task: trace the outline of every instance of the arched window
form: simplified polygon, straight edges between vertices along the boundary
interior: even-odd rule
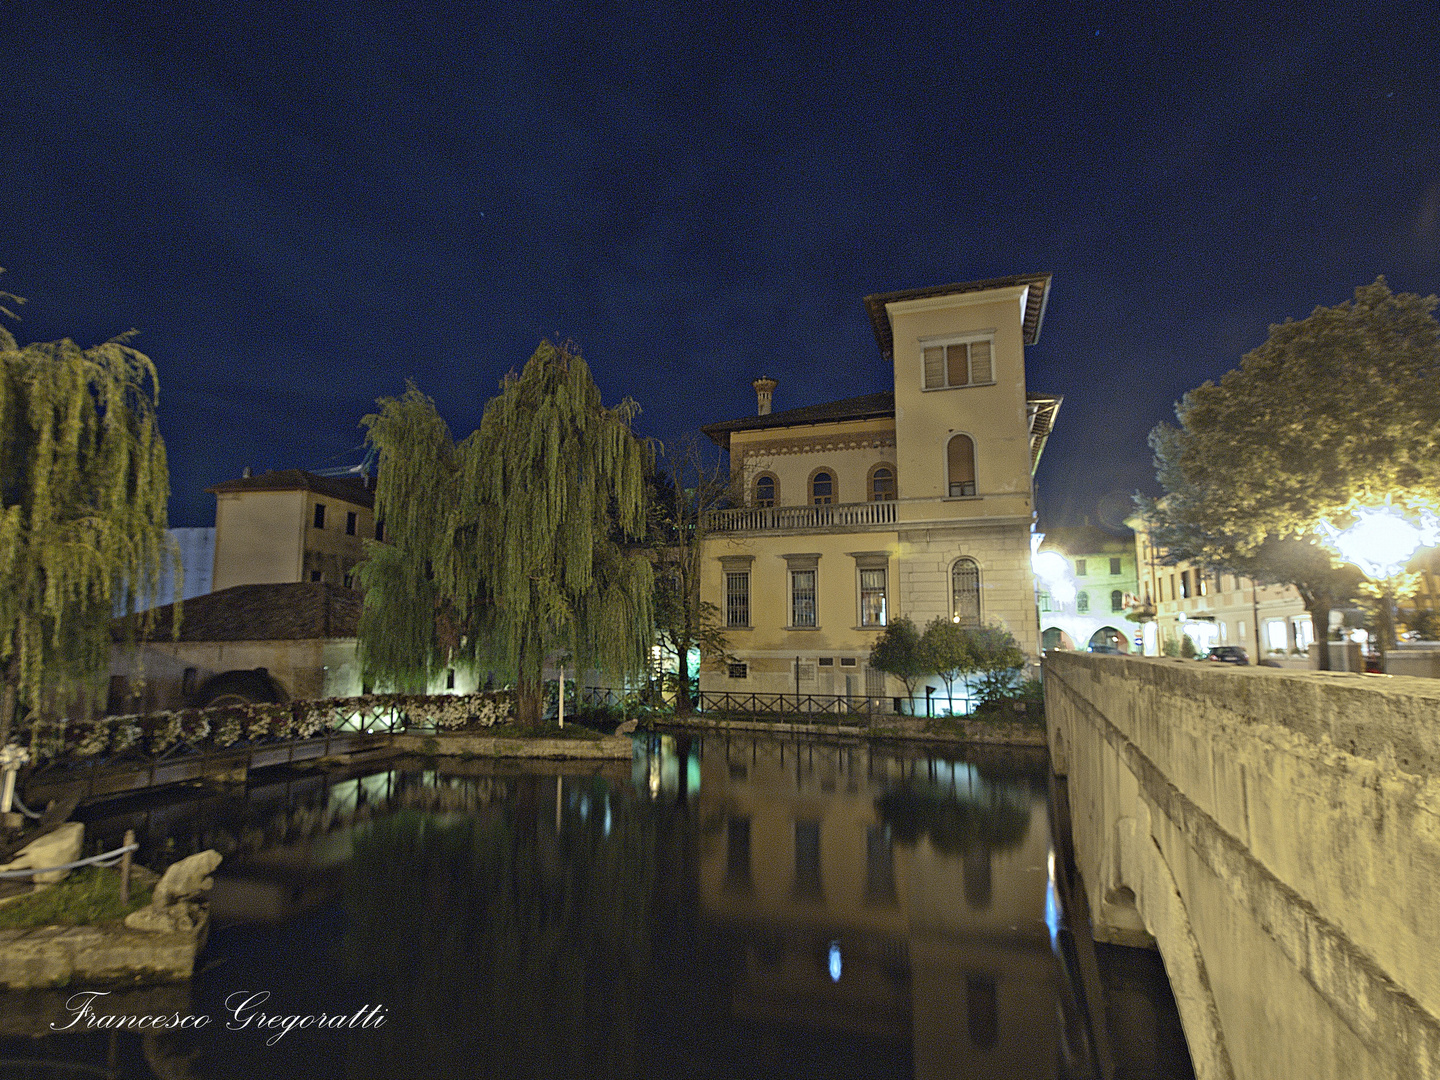
[[[1122,610],[1123,602],[1123,594],[1121,590],[1113,590],[1110,597],[1111,603],[1111,612],[1118,612]]]
[[[763,474],[757,478],[755,486],[755,505],[759,507],[772,507],[778,504],[778,481],[773,475]]]
[[[974,496],[976,492],[976,480],[974,442],[968,435],[958,434],[950,439],[947,447],[948,493],[950,497]]]
[[[816,472],[811,479],[811,501],[815,506],[835,503],[836,485],[833,473],[823,469]]]
[[[874,467],[871,471],[869,479],[869,501],[892,501],[896,499],[896,476],[894,467],[888,464],[882,464]]]
[[[952,566],[952,617],[954,622],[966,627],[979,627],[981,618],[979,575],[978,564],[971,558],[961,558]]]

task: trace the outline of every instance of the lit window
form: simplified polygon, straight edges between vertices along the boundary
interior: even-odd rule
[[[972,559],[963,558],[956,561],[952,569],[952,620],[962,626],[979,627],[981,617],[978,564]]]
[[[860,569],[860,590],[861,626],[886,626],[886,569]]]
[[[778,486],[776,478],[772,476],[766,475],[758,478],[756,482],[755,495],[755,504],[759,507],[772,507],[778,504]]]
[[[822,470],[815,474],[811,482],[811,500],[813,504],[820,505],[830,504],[834,502],[835,488],[834,476],[829,472]]]
[[[748,627],[750,623],[750,575],[748,571],[734,571],[725,573],[726,595],[726,625],[732,627]]]
[[[896,497],[896,484],[894,470],[888,466],[879,466],[872,471],[870,479],[870,490],[869,495],[870,501],[893,501]]]
[[[974,496],[976,492],[975,459],[974,442],[969,436],[961,434],[952,437],[947,445],[948,492],[950,497]]]
[[[924,388],[928,390],[945,388],[994,384],[991,339],[984,338],[960,343],[928,346],[923,349]]]
[[[817,627],[816,596],[816,569],[798,569],[791,571],[791,626],[796,627]]]

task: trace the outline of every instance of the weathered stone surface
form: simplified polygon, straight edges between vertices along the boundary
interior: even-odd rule
[[[190,978],[196,953],[204,940],[207,923],[202,911],[195,926],[184,932],[144,933],[112,925],[103,927],[47,927],[26,931],[12,931],[0,936],[0,987],[21,988],[61,986],[85,981],[102,982],[132,981],[167,982]]]
[[[203,910],[198,900],[213,886],[212,874],[223,858],[212,849],[186,857],[171,865],[155,886],[150,905],[125,916],[124,925],[134,930],[158,933],[191,932],[202,922]]]
[[[434,736],[407,733],[395,735],[393,745],[402,752],[418,754],[464,755],[510,759],[630,759],[633,755],[633,746],[629,736],[613,736],[596,739],[514,738],[446,733]]]
[[[633,734],[637,730],[638,723],[638,719],[630,719],[617,726],[614,734],[618,736],[624,736]]]
[[[1045,684],[1053,766],[1068,777],[1075,851],[1099,937],[1139,925],[1157,941],[1176,995],[1198,1076],[1342,1080],[1440,1076],[1440,926],[1431,916],[1440,884],[1440,690],[1434,680],[1335,673],[1298,673],[1177,661],[1058,653],[1046,659]]]
[[[79,858],[84,832],[83,823],[70,822],[61,825],[23,847],[11,862],[0,866],[0,870],[15,870],[55,866],[75,861]],[[52,884],[63,879],[69,872],[61,870],[35,875],[33,879],[37,884]]]

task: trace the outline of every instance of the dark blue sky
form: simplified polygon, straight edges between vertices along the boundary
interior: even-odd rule
[[[1440,56],[1433,3],[1344,8],[1135,6],[1012,3],[964,12],[931,3],[749,7],[658,5],[579,15],[567,5],[296,5],[48,4],[18,0],[0,22],[6,69],[0,127],[0,285],[28,298],[16,336],[95,343],[132,327],[160,369],[175,525],[213,524],[212,484],[242,470],[351,464],[359,459],[358,417],[413,376],[463,437],[508,368],[521,366],[543,335],[579,340],[607,399],[637,398],[644,432],[663,438],[754,411],[750,380],[764,370],[778,377],[777,410],[889,387],[860,299],[868,293],[1044,269],[1056,275],[1042,339],[1029,353],[1029,385],[1067,398],[1039,473],[1042,513],[1052,524],[1114,514],[1128,492],[1154,483],[1145,435],[1185,390],[1234,366],[1274,323],[1341,300],[1383,272],[1397,292],[1440,289]]]

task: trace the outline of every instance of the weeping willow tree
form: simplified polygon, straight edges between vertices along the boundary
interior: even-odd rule
[[[112,617],[117,606],[126,611],[131,634],[148,616],[132,617],[141,598],[155,595],[164,563],[179,567],[167,534],[168,468],[156,416],[158,381],[153,362],[128,344],[129,334],[85,350],[69,340],[20,346],[10,333],[0,328],[0,611],[0,745],[8,740],[19,707],[38,715],[46,708],[96,690],[109,667]]]
[[[646,666],[653,625],[651,564],[642,552],[621,545],[644,531],[647,448],[630,430],[637,406],[629,400],[607,409],[578,349],[543,341],[520,374],[510,373],[486,408],[479,428],[457,445],[431,401],[412,385],[401,398],[380,400],[378,413],[364,417],[368,441],[380,452],[375,506],[388,534],[384,544],[372,542],[360,573],[366,593],[359,629],[362,664],[369,678],[401,690],[423,689],[438,672],[458,662],[490,670],[516,685],[518,722],[530,730],[539,727],[543,702],[543,666],[550,655],[567,656],[579,669],[599,669],[614,677],[638,676]]]

